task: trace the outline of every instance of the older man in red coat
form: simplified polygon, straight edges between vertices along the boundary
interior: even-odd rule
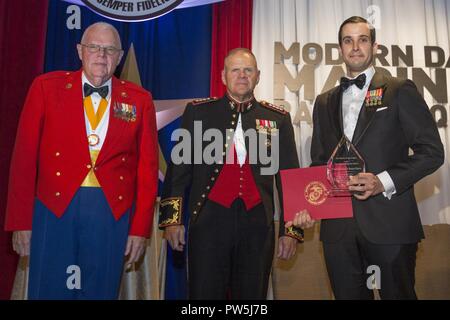
[[[153,102],[150,94],[139,86],[115,78],[113,74],[123,55],[119,34],[113,26],[105,23],[96,23],[87,28],[77,49],[83,66],[81,70],[74,72],[57,71],[45,74],[35,79],[29,91],[21,116],[11,165],[6,223],[6,229],[13,232],[13,249],[22,256],[30,255],[30,269],[28,297],[33,299],[117,299],[124,256],[128,256],[127,264],[136,262],[145,250],[145,239],[150,232],[157,189],[157,135]]]

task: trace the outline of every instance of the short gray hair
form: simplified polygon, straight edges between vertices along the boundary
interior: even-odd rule
[[[224,59],[224,68],[225,70],[227,59],[230,57],[240,52],[246,53],[253,57],[254,61],[255,59],[255,63],[256,69],[258,69],[257,65],[257,61],[256,57],[253,53],[252,51],[247,48],[235,48],[231,50],[230,50]]]
[[[97,28],[106,29],[108,29],[112,31],[116,39],[117,45],[118,45],[118,49],[122,49],[121,41],[119,33],[116,28],[112,25],[108,23],[104,22],[97,22],[87,27],[83,34],[81,39],[81,43],[84,44],[88,33]]]

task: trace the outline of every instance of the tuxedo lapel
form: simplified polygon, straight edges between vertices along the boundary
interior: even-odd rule
[[[370,125],[376,112],[377,107],[370,107],[366,106],[364,99],[359,115],[356,127],[353,136],[352,143],[356,146],[360,141],[366,131]],[[370,85],[368,91],[377,89],[382,88],[384,93],[386,83],[385,79],[382,73],[376,72],[373,77]]]
[[[329,113],[330,122],[333,126],[333,130],[339,142],[343,134],[343,130],[342,107],[342,91],[340,86],[335,88],[331,94],[329,95],[327,103],[328,103],[327,109]]]

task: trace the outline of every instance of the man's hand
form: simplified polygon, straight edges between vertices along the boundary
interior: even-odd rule
[[[370,196],[374,196],[385,191],[383,185],[377,176],[371,173],[360,173],[354,176],[350,176],[348,184],[350,189],[348,190],[358,192],[353,194],[358,200],[367,200]]]
[[[309,228],[313,226],[314,226],[315,220],[313,220],[307,210],[303,210],[295,214],[294,220],[290,221],[288,221],[285,225],[286,229],[292,226],[302,228],[302,229]]]
[[[278,252],[277,257],[280,259],[287,260],[293,257],[295,254],[297,246],[297,240],[291,237],[287,236],[283,236],[279,238],[278,245]]]
[[[13,232],[12,242],[13,246],[13,250],[22,257],[31,255],[30,254],[30,246],[32,231],[30,230],[27,230],[23,231],[17,231]]]
[[[185,227],[182,225],[175,225],[171,226],[165,227],[163,236],[169,243],[172,249],[178,251],[182,251],[184,250],[185,240]]]
[[[144,253],[146,244],[146,238],[144,237],[137,236],[133,236],[129,235],[126,247],[125,256],[129,256],[126,262],[127,265],[130,265],[138,261],[142,254]]]

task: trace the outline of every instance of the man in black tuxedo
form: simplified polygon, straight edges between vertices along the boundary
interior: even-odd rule
[[[349,190],[354,192],[352,199],[354,217],[349,219],[337,219],[323,220],[321,224],[321,237],[328,272],[334,294],[337,299],[373,299],[373,291],[369,289],[367,268],[371,266],[380,267],[379,287],[381,299],[416,299],[414,287],[417,244],[424,236],[413,188],[415,183],[441,166],[444,159],[444,151],[435,122],[425,102],[412,81],[394,78],[376,71],[373,66],[373,57],[377,50],[375,31],[362,17],[352,17],[343,22],[339,31],[340,52],[346,65],[348,78],[343,78],[340,85],[318,96],[313,111],[313,133],[311,149],[312,165],[325,165],[342,136],[346,135],[365,161],[366,172],[350,177]],[[310,227],[313,223],[307,212],[303,211],[293,221],[294,226]],[[414,152],[409,154],[409,148]]]
[[[185,246],[185,230],[183,223],[186,206],[190,211],[188,238],[189,299],[265,299],[274,251],[274,221],[273,187],[275,179],[279,193],[281,190],[279,170],[299,167],[290,114],[282,108],[263,101],[258,102],[252,92],[260,79],[255,56],[247,49],[240,48],[231,50],[226,58],[222,78],[228,92],[221,98],[208,98],[189,103],[183,115],[180,133],[187,133],[186,141],[184,135],[181,143],[188,141],[187,150],[183,150],[183,160],[175,159],[178,153],[174,151],[166,174],[161,199],[159,226],[164,229],[164,236],[174,250],[183,251]],[[295,253],[297,242],[302,240],[302,230],[291,227],[287,229],[280,223],[278,247],[278,258],[290,259]],[[205,158],[211,150],[211,142],[218,142],[219,151],[214,152],[214,160]],[[262,156],[270,154],[271,161],[266,162]],[[205,135],[203,140],[198,141],[198,133]],[[218,137],[205,137],[218,132]],[[189,200],[185,193],[189,188]],[[282,209],[279,221],[283,221]]]

